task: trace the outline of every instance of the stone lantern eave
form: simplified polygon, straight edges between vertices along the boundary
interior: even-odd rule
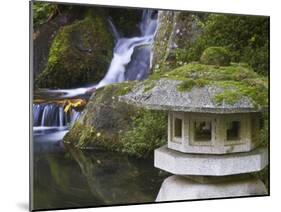
[[[225,113],[245,113],[262,112],[268,109],[265,107],[259,107],[255,106],[251,100],[247,96],[242,96],[236,103],[231,104],[224,102],[219,103],[215,101],[216,95],[221,94],[225,89],[212,85],[201,87],[194,87],[189,91],[179,92],[177,88],[180,82],[177,80],[163,79],[156,81],[154,87],[149,90],[146,90],[146,84],[141,82],[133,88],[133,90],[125,95],[119,97],[120,101],[124,102],[149,109],[156,110],[176,111],[187,112],[210,113],[224,114]]]

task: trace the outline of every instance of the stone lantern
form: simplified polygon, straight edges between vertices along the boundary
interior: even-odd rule
[[[243,97],[234,104],[229,104],[223,103],[219,105],[215,103],[214,96],[219,93],[223,92],[222,88],[210,85],[196,88],[186,92],[180,92],[176,89],[180,81],[164,79],[158,81],[151,90],[145,91],[145,85],[138,87],[120,98],[122,101],[155,110],[164,110],[168,111],[168,138],[167,145],[161,147],[155,150],[154,166],[173,175],[165,179],[158,194],[156,201],[162,201],[215,198],[260,195],[267,195],[267,190],[262,181],[249,173],[262,171],[268,164],[268,151],[266,147],[261,147],[259,136],[261,108],[254,107],[252,103],[247,97]]]

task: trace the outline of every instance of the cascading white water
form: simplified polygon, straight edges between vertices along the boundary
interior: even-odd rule
[[[80,96],[85,95],[87,91],[91,90],[95,88],[99,88],[109,84],[114,83],[122,82],[128,80],[140,80],[144,79],[148,76],[150,68],[152,54],[151,49],[157,26],[156,11],[147,9],[143,11],[143,12],[141,21],[139,25],[140,31],[140,36],[131,38],[121,38],[119,33],[111,19],[108,20],[112,32],[116,43],[113,52],[113,57],[110,64],[109,68],[105,76],[97,85],[72,89],[49,90],[49,92],[54,93],[63,93],[62,98],[68,98]]]
[[[109,68],[105,76],[95,88],[99,88],[109,84],[114,83],[122,82],[126,80],[140,80],[144,79],[147,75],[150,67],[151,47],[156,29],[157,25],[157,20],[152,16],[154,15],[152,10],[144,10],[141,21],[140,25],[141,37],[125,38],[120,38],[119,33],[110,19],[110,24],[114,33],[114,36],[117,42],[114,48],[113,57]],[[136,54],[134,58],[132,58],[132,54]],[[143,48],[137,48],[141,46]]]
[[[71,108],[69,112],[65,113],[62,106],[53,103],[50,103],[46,104],[33,104],[33,126],[49,127],[50,126],[63,127],[73,123],[77,120],[81,113],[72,109]]]

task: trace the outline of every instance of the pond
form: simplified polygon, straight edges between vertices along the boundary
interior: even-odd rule
[[[68,208],[122,204],[154,202],[163,181],[168,175],[158,169],[154,168],[152,156],[146,159],[141,159],[114,152],[111,152],[100,149],[81,150],[71,145],[62,143],[62,138],[68,131],[68,127],[33,127],[33,140],[34,158],[33,168],[34,172],[33,177],[33,209],[43,209]]]

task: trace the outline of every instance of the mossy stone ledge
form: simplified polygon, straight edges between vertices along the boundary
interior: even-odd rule
[[[161,72],[155,73],[147,80],[138,84],[127,94],[120,97],[120,100],[137,105],[144,106],[151,109],[174,110],[196,112],[223,113],[252,112],[257,112],[263,110],[268,107],[268,83],[267,78],[261,76],[256,73],[246,64],[239,64],[233,63],[229,66],[208,65],[196,63],[191,63],[169,71],[171,72]]]

